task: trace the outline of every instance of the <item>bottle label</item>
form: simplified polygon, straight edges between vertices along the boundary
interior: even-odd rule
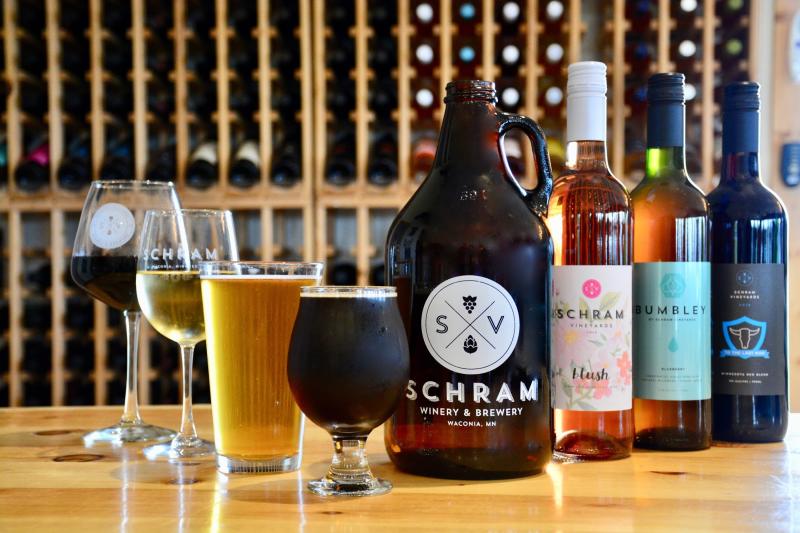
[[[104,204],[94,213],[90,225],[90,239],[94,245],[102,249],[116,249],[127,243],[134,235],[136,228],[135,218],[129,209],[124,205],[112,202]]]
[[[575,266],[556,266],[553,271],[552,297],[551,368],[554,408],[581,411],[614,411],[632,409],[632,269],[631,265],[595,266]]]
[[[260,161],[259,146],[257,142],[253,141],[247,141],[241,144],[236,153],[235,159],[244,160],[251,162],[257,167],[260,166]]]
[[[520,330],[520,320],[516,305],[510,294],[500,285],[492,280],[479,276],[466,275],[451,278],[440,284],[429,294],[422,311],[421,326],[424,342],[431,355],[439,364],[456,373],[473,375],[486,373],[502,365],[515,350]]]
[[[714,365],[713,387],[714,393],[737,395],[786,395],[786,295],[785,264],[714,264],[713,269],[713,361]]]
[[[212,164],[216,164],[218,159],[217,148],[217,143],[212,141],[206,142],[199,145],[192,154],[190,158],[190,162],[200,160],[207,161]]]
[[[711,349],[710,262],[656,262],[652,263],[638,263],[634,265],[634,395],[639,398],[658,400],[687,401],[710,399]]]

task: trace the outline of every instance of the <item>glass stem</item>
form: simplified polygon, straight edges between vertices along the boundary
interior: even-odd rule
[[[369,465],[367,461],[365,450],[367,436],[345,437],[333,436],[334,450],[334,455],[329,471],[329,476],[335,480],[344,483],[363,480],[372,477]]]
[[[192,387],[193,359],[194,345],[181,345],[182,385],[182,416],[180,430],[179,434],[176,439],[186,440],[196,438],[197,436],[195,424],[193,419],[192,400]]]
[[[126,387],[124,410],[121,422],[125,424],[139,424],[142,422],[140,417],[138,395],[138,354],[141,312],[137,311],[124,310],[124,316],[127,338],[127,364]]]

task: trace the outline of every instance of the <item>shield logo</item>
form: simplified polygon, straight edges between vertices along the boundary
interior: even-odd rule
[[[723,335],[730,350],[743,351],[756,351],[761,349],[765,341],[767,329],[767,322],[757,321],[746,316],[744,316],[731,321],[726,321],[722,323]]]

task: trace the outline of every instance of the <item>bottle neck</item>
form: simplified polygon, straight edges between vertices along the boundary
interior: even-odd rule
[[[608,171],[608,166],[606,141],[592,140],[569,141],[566,147],[566,156],[565,167],[570,170],[577,171],[589,170],[604,171]]]
[[[721,174],[721,182],[759,181],[759,111],[750,109],[746,110],[735,109],[723,111],[723,156]]]
[[[607,170],[608,166],[606,145],[607,125],[607,100],[604,94],[585,90],[570,94],[567,99],[566,168],[570,170]]]
[[[491,101],[467,99],[460,99],[446,104],[433,167],[443,168],[452,165],[461,168],[468,167],[479,171],[471,174],[479,175],[481,170],[487,170],[491,167],[501,168],[500,154],[497,148],[497,109]]]
[[[653,178],[687,176],[685,157],[685,104],[677,102],[658,102],[648,106],[646,164],[646,177]]]

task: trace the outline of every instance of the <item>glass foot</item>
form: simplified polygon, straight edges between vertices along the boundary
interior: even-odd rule
[[[178,462],[189,459],[212,459],[215,455],[215,449],[214,444],[205,440],[195,437],[185,438],[181,439],[180,436],[174,439],[170,442],[162,443],[146,447],[143,451],[144,455],[150,460],[167,460],[171,462]]]
[[[120,422],[113,426],[92,431],[83,436],[84,444],[89,447],[96,445],[108,444],[116,446],[132,443],[151,442],[157,442],[171,439],[176,435],[175,431],[165,428],[140,422]]]
[[[323,496],[367,496],[385,494],[391,491],[393,485],[387,480],[381,479],[370,476],[362,479],[344,481],[335,479],[329,475],[320,479],[311,481],[307,484],[308,488],[312,493]]]
[[[232,457],[217,454],[217,467],[220,472],[227,474],[250,473],[264,473],[287,472],[297,470],[301,462],[301,453],[286,457],[278,457],[271,459],[248,459]]]

